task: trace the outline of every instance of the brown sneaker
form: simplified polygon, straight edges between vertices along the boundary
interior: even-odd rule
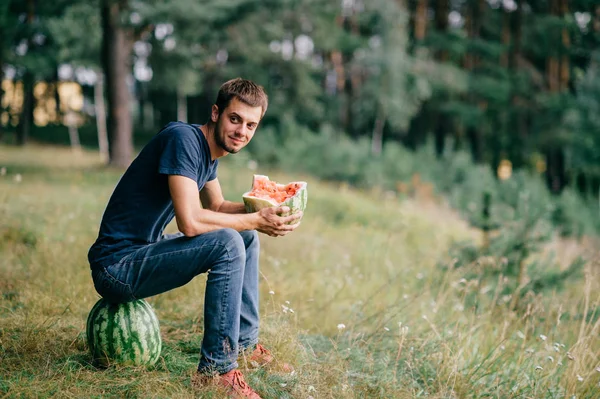
[[[247,359],[247,363],[249,367],[254,368],[259,368],[264,367],[272,369],[276,369],[283,372],[287,373],[291,373],[294,369],[290,364],[286,363],[281,363],[276,362],[274,357],[269,350],[260,344],[257,344],[253,351]]]
[[[208,375],[203,375],[196,373],[192,380],[192,385],[196,387],[206,386],[212,384],[225,388],[228,392],[228,398],[233,399],[261,399],[261,397],[245,382],[243,374],[237,368],[224,374],[212,376]]]

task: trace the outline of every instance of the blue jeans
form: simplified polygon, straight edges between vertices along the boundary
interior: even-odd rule
[[[156,295],[184,285],[201,273],[208,273],[205,295],[204,312],[204,332],[198,369],[202,373],[225,373],[238,367],[237,358],[240,349],[251,347],[258,342],[259,319],[258,290],[259,239],[256,231],[246,231],[238,232],[232,229],[222,229],[189,238],[180,234],[168,236],[157,242],[138,249],[115,264],[107,267],[93,268],[92,276],[97,292],[107,300],[113,302],[126,302]]]

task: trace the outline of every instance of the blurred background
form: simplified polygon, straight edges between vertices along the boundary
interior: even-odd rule
[[[2,0],[0,7],[0,70],[2,74],[0,121],[0,142],[10,145],[24,145],[31,141],[97,148],[106,163],[122,167],[128,165],[141,145],[172,119],[204,124],[221,82],[240,75],[264,85],[270,97],[270,106],[259,133],[248,150],[257,165],[307,172],[327,180],[343,181],[359,187],[378,187],[390,195],[410,194],[419,187],[446,194],[464,211],[480,206],[485,193],[505,190],[498,182],[513,179],[516,193],[525,186],[547,191],[547,198],[560,198],[551,215],[569,234],[598,229],[600,172],[600,6],[596,0],[229,0],[210,1],[182,0],[55,0]]]

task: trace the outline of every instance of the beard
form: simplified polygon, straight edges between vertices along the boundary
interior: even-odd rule
[[[217,145],[222,149],[232,154],[238,153],[240,149],[237,149],[227,144],[225,139],[226,139],[225,133],[221,132],[221,128],[220,117],[219,120],[215,123],[214,134],[214,138]]]

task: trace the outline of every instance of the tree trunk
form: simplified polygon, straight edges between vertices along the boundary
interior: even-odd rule
[[[415,15],[414,26],[414,35],[416,41],[420,41],[424,39],[426,35],[427,23],[428,17],[427,13],[428,9],[428,0],[417,0]]]
[[[512,13],[512,23],[511,29],[513,33],[513,41],[509,61],[509,67],[513,70],[518,70],[517,60],[520,58],[522,46],[522,32],[523,10],[523,0],[516,0],[517,7],[516,11]]]
[[[35,80],[33,73],[28,69],[23,76],[23,104],[21,116],[19,119],[19,125],[17,129],[17,143],[20,145],[25,145],[29,138],[31,133],[31,129],[33,121],[34,93],[33,94],[34,78]],[[35,12],[35,0],[27,0],[26,9],[27,9],[26,20],[27,25],[31,26],[34,22]],[[31,48],[31,38],[27,38],[28,47]]]
[[[440,34],[446,34],[448,27],[449,4],[449,0],[436,0],[435,19],[435,26]],[[437,59],[442,62],[445,62],[448,58],[448,50],[439,50],[437,55]]]
[[[483,17],[484,3],[485,0],[471,0],[466,3],[465,9],[467,35],[471,41],[480,37],[481,26]],[[473,161],[477,163],[484,161],[484,143],[480,126],[471,126],[467,126],[466,134],[469,144]],[[475,54],[467,52],[463,61],[464,67],[469,73],[473,73],[479,62],[479,57]],[[466,95],[469,102],[472,106],[481,108],[480,102],[472,92]]]
[[[125,1],[116,2],[111,0],[102,0],[102,26],[103,30],[102,55],[103,68],[105,73],[108,109],[109,153],[109,164],[118,167],[126,167],[130,164],[133,154],[132,119],[130,107],[131,95],[126,81],[130,70],[130,57],[132,49],[132,42],[125,29],[120,23],[120,15],[125,5]]]
[[[187,124],[188,119],[187,114],[188,116],[187,97],[179,88],[177,91],[177,120],[182,122],[186,122]]]
[[[511,38],[510,14],[507,10],[503,10],[502,17],[502,28],[501,39],[504,46],[504,50],[503,51],[500,59],[500,63],[504,68],[508,68],[509,64],[509,50]]]
[[[547,60],[547,75],[548,87],[550,92],[555,92],[559,90],[559,70],[560,70],[558,57],[556,53],[551,53]],[[559,15],[558,4],[558,0],[550,0],[550,11],[549,9],[551,15]],[[553,30],[550,34],[553,40],[558,39]]]
[[[372,136],[371,151],[372,155],[377,157],[381,155],[383,144],[383,132],[385,125],[386,117],[384,108],[380,103],[376,119],[373,130]]]
[[[561,148],[554,148],[556,149],[551,149],[546,152],[546,157],[547,169],[546,174],[547,184],[552,193],[559,194],[566,184],[565,177],[564,153]]]
[[[23,78],[23,101],[22,112],[19,120],[19,124],[17,130],[17,145],[25,145],[30,137],[33,120],[34,94],[33,92],[34,80],[34,76],[30,71],[26,71]]]
[[[79,137],[78,126],[77,128],[78,121],[78,117],[75,112],[70,110],[66,112],[65,119],[68,130],[71,148],[74,152],[81,152],[81,146]]]
[[[467,137],[469,141],[472,156],[474,163],[479,163],[483,162],[483,144],[480,131],[476,127],[472,126],[467,129]]]
[[[443,154],[445,146],[446,137],[446,133],[450,128],[447,124],[447,118],[439,109],[434,113],[435,123],[434,133],[436,154],[440,156]],[[449,0],[436,0],[435,9],[435,27],[439,34],[445,35],[447,33],[448,25]],[[448,60],[448,51],[444,49],[436,51],[435,58],[442,63]]]
[[[104,94],[104,78],[102,72],[98,71],[97,74],[98,77],[94,86],[94,102],[96,121],[100,160],[103,162],[109,162],[109,150],[107,130],[106,119],[106,112]]]
[[[570,61],[569,57],[570,41],[570,36],[568,30],[565,28],[563,28],[561,33],[562,49],[561,48],[562,55],[560,61],[559,84],[559,90],[563,91],[568,89],[569,84],[570,80]],[[560,8],[559,12],[561,17],[564,19],[566,14],[568,13],[568,0],[560,0]]]

